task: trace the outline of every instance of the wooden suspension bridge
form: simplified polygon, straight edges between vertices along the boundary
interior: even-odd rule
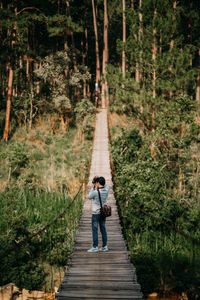
[[[113,186],[111,174],[108,141],[108,132],[107,109],[101,109],[96,116],[96,125],[91,166],[88,187],[89,192],[92,180],[94,176],[104,176],[110,188],[108,202],[112,207],[112,216],[107,219],[106,223],[108,238],[108,244],[109,252],[88,253],[87,251],[92,245],[91,220],[91,200],[86,199],[84,203],[83,214],[79,226],[79,230],[76,236],[74,249],[67,271],[56,295],[57,300],[66,299],[120,299],[124,300],[129,299],[143,299],[139,284],[137,283],[136,270],[130,261],[125,241],[123,237],[115,199],[113,192]],[[101,246],[101,236],[99,233],[99,246]]]

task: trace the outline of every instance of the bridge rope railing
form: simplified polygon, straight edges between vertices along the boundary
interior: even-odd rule
[[[166,223],[160,218],[156,216],[155,216],[151,213],[146,211],[137,205],[138,204],[133,203],[133,206],[138,209],[141,213],[149,217],[158,222],[167,228],[179,234],[185,238],[191,241],[194,245],[199,246],[200,246],[200,241],[195,238],[192,237],[183,231],[179,229],[178,228],[173,226]]]
[[[197,246],[200,247],[200,241],[193,237],[181,230],[176,227],[166,223],[164,220],[159,217],[153,215],[152,213],[148,212],[135,203],[132,203],[133,207],[134,207],[142,213],[142,214],[147,216],[163,225],[165,227],[184,237],[185,239],[190,240],[191,243],[192,241],[192,244]],[[127,199],[126,191],[122,188],[121,189],[124,194],[125,194],[125,198]],[[121,187],[121,185],[119,180],[116,176],[115,179]]]
[[[26,239],[20,240],[14,240],[10,243],[15,247],[20,247],[29,242],[35,237],[40,237],[43,232],[45,232],[54,224],[66,214],[72,206],[76,199],[80,193],[82,189],[83,185],[83,183],[82,182],[77,192],[70,203],[67,206],[62,212],[51,221],[42,228],[38,230],[38,231],[34,233],[30,236],[25,238]],[[15,251],[15,248],[11,248],[9,252]]]
[[[200,241],[195,238],[190,236],[190,235],[179,229],[178,228],[166,223],[165,221],[158,217],[153,215],[152,213],[148,212],[135,203],[132,203],[132,205],[144,215],[145,215],[158,222],[167,228],[177,233],[182,236],[186,239],[191,241],[193,244],[200,247]],[[126,192],[123,188],[119,180],[115,175],[114,177],[114,164],[112,159],[111,148],[110,143],[109,143],[110,161],[110,165],[113,179],[117,181],[117,185],[118,183],[121,187],[122,192],[123,191],[126,196],[126,200],[127,198]],[[109,111],[108,112],[107,116],[108,124],[108,129],[109,127],[108,133],[109,141],[111,140],[110,130],[111,126],[110,123],[111,123]]]

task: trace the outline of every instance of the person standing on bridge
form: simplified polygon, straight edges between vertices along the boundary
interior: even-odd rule
[[[108,251],[107,242],[107,235],[105,223],[106,223],[106,218],[101,219],[100,212],[100,201],[98,191],[99,190],[101,196],[102,206],[106,204],[108,196],[109,188],[107,184],[105,182],[105,178],[103,177],[99,177],[95,176],[92,182],[93,186],[87,198],[92,200],[92,229],[93,243],[93,247],[87,251],[89,252]],[[102,243],[103,243],[101,248],[98,248],[98,225],[100,225],[100,229],[102,236]]]

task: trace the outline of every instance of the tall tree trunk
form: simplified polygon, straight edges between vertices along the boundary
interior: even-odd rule
[[[85,65],[85,57],[87,57],[88,53],[88,48],[87,33],[87,28],[84,29],[84,34],[82,34],[81,42],[82,54],[82,64]],[[86,84],[86,80],[84,78],[83,83],[83,97],[86,98],[87,94],[86,90],[87,86]],[[83,27],[83,22],[81,18],[81,23]],[[85,39],[85,48],[84,45],[84,37]]]
[[[77,63],[75,51],[75,46],[73,32],[70,28],[71,41],[72,43],[72,54],[73,60],[74,70],[76,71],[78,70],[77,65]],[[70,18],[70,5],[69,1],[66,1],[66,3],[68,15]]]
[[[40,92],[40,84],[39,86],[40,82],[41,81],[37,81],[35,82],[36,86],[36,94],[39,94]],[[35,63],[36,69],[39,69],[39,63],[37,62]]]
[[[189,44],[192,44],[192,20],[190,16],[188,26],[188,36]],[[192,11],[193,2],[191,0],[189,3],[190,7],[189,10]],[[192,56],[191,54],[190,64],[191,68],[193,63],[192,59]]]
[[[107,5],[107,0],[104,0],[104,42],[103,55],[102,72],[103,79],[104,81],[102,83],[102,108],[108,107],[109,103],[108,96],[108,87],[106,77],[106,67],[108,63],[108,22]]]
[[[64,113],[62,108],[60,108],[60,112],[61,122],[61,129],[64,133],[66,130],[66,124],[64,118]]]
[[[199,103],[200,101],[200,49],[199,47],[198,54],[198,69],[197,84],[196,95],[196,99]]]
[[[74,70],[77,71],[78,71],[77,62],[76,56],[75,49],[74,37],[72,29],[70,29],[71,40],[72,44],[72,55]],[[82,100],[81,99],[80,90],[77,86],[75,89],[75,94],[77,97],[78,101]],[[70,15],[70,5],[69,1],[66,1],[67,10],[68,14],[69,17]]]
[[[172,16],[173,24],[173,28],[174,26],[174,25],[176,17],[176,11],[177,1],[175,1],[177,0],[173,1],[173,18]],[[173,37],[175,29],[172,29],[172,37],[170,41],[170,50],[171,52],[174,46],[174,41]],[[173,93],[171,89],[169,92],[170,98],[173,96]],[[171,67],[170,65],[169,70],[172,71],[172,66]]]
[[[159,52],[161,55],[162,51],[162,32],[160,29],[160,34],[159,45],[160,43],[159,48]],[[161,18],[160,19],[161,21]]]
[[[13,69],[11,65],[10,64],[9,71],[8,88],[7,101],[6,114],[5,121],[5,125],[3,139],[6,143],[7,142],[9,133],[10,121],[11,102],[12,93],[13,83]]]
[[[88,67],[88,31],[86,27],[85,30],[85,50],[86,54],[85,52],[86,58],[86,64]],[[86,94],[85,98],[86,96],[89,100],[90,97],[89,84],[89,82],[87,82],[84,87],[84,93]]]
[[[154,10],[153,31],[153,47],[152,51],[153,69],[153,77],[152,81],[153,91],[153,99],[157,98],[156,97],[156,73],[155,66],[157,54],[157,40],[156,36],[157,30],[155,26],[155,21],[154,23],[157,14],[156,7]],[[152,112],[152,131],[156,130],[155,129],[155,103],[153,103],[151,108]],[[154,141],[151,145],[151,154],[154,159],[155,160],[156,160],[155,147]]]
[[[134,0],[131,0],[131,9],[134,9]]]
[[[88,67],[88,31],[86,27],[84,31],[85,33],[85,50],[86,64]]]
[[[100,72],[100,64],[99,49],[98,34],[97,21],[96,16],[97,4],[95,8],[95,5],[94,0],[92,0],[93,17],[93,21],[95,37],[95,43],[96,59],[96,84],[98,84],[98,93],[99,91],[99,87],[101,75]]]
[[[126,60],[125,49],[124,49],[126,41],[126,23],[125,8],[126,10],[125,0],[122,0],[123,12],[123,44],[122,59],[122,74],[124,79],[125,77],[125,72],[126,70],[125,71],[126,65]]]
[[[60,13],[60,0],[58,0],[57,3],[57,11],[59,15]]]
[[[66,34],[64,38],[64,48],[67,52],[68,51],[68,47],[67,34]]]
[[[5,120],[5,124],[3,138],[4,141],[7,142],[9,133],[10,123],[11,102],[11,100],[13,89],[13,73],[14,73],[12,64],[10,61],[8,69],[9,73],[8,82],[7,102]],[[12,32],[13,38],[11,44],[12,48],[15,44],[16,32],[17,29],[16,22],[13,28],[13,34]],[[17,7],[14,8],[15,15],[17,15]],[[8,36],[10,36],[10,29],[8,29]]]
[[[141,60],[142,54],[140,50],[139,57],[139,61],[140,62],[136,61],[136,67],[135,78],[136,82],[140,82],[141,76],[139,69],[139,65],[141,62]],[[143,13],[139,12],[139,29],[138,36],[137,40],[139,44],[141,41],[141,36],[143,31],[142,28],[142,14]],[[139,8],[141,11],[142,4],[142,0],[139,0]]]
[[[153,87],[153,98],[157,97],[156,96],[156,74],[155,65],[157,54],[157,40],[156,36],[157,30],[155,26],[155,24],[153,24],[153,49],[152,53],[153,65],[153,79],[152,83]],[[155,20],[157,13],[156,8],[154,11],[154,20]]]
[[[4,81],[3,76],[4,78],[2,68],[3,66],[0,62],[0,81],[1,83],[0,92],[3,96],[4,94]],[[0,37],[2,37],[2,27],[0,27]],[[0,8],[3,9],[3,4],[4,3],[0,2]]]
[[[64,48],[67,52],[68,50],[68,42],[67,38],[68,32],[68,28],[67,28],[64,38]],[[66,15],[68,15],[68,9],[69,11],[68,7],[67,0],[66,3]]]

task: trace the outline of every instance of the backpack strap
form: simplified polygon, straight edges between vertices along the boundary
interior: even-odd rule
[[[100,205],[102,210],[102,204],[100,192],[98,187],[97,189],[99,197]]]

